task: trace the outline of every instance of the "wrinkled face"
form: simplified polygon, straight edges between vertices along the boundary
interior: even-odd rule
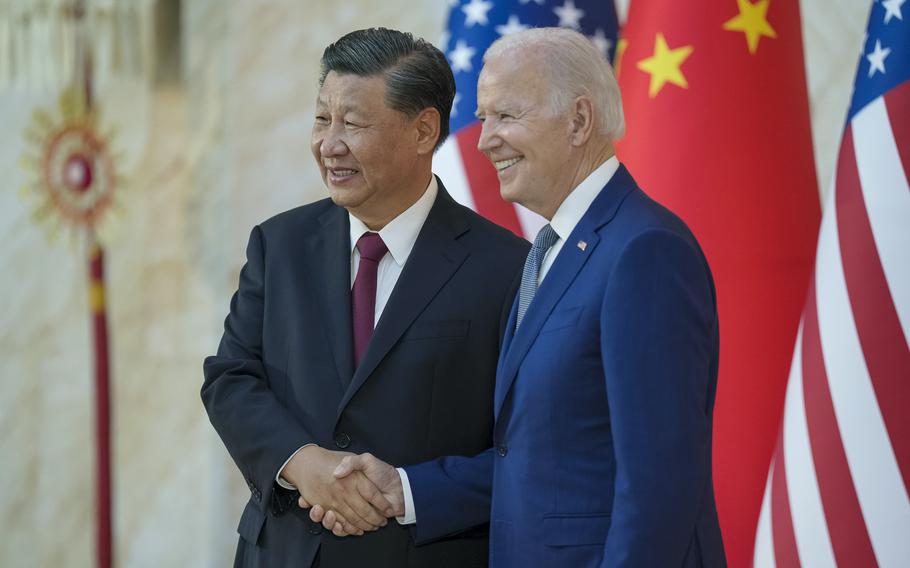
[[[547,211],[565,195],[560,190],[572,173],[566,171],[571,145],[569,139],[571,125],[568,116],[555,113],[550,102],[550,89],[538,59],[511,53],[494,58],[486,63],[479,77],[477,94],[478,102],[477,116],[483,123],[478,149],[488,157],[497,169],[501,194],[504,199],[519,203],[538,213]]]
[[[338,74],[333,71],[328,73],[318,95],[311,139],[311,148],[331,197],[337,205],[344,207],[361,219],[381,217],[401,200],[400,193],[406,190],[415,175],[415,162],[417,147],[413,124],[404,114],[387,106],[385,80],[381,75],[366,77],[347,74]]]

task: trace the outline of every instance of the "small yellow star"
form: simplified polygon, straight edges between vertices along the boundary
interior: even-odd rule
[[[654,55],[639,62],[637,67],[651,75],[649,90],[649,98],[655,98],[662,88],[668,82],[683,88],[689,87],[687,81],[680,69],[681,64],[689,57],[694,49],[693,45],[670,49],[662,33],[657,33],[655,41]]]
[[[624,38],[620,38],[617,44],[614,61],[614,66],[615,76],[618,78],[620,75],[622,58],[628,45],[628,40]]]
[[[758,0],[754,5],[747,0],[737,0],[739,14],[723,24],[723,29],[729,31],[740,31],[745,34],[750,54],[755,54],[758,48],[759,41],[761,36],[776,38],[776,33],[769,23],[766,16],[770,0]]]

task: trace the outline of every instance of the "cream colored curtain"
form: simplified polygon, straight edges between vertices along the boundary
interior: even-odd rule
[[[55,91],[75,79],[78,39],[81,33],[84,38],[84,44],[92,58],[92,78],[95,89],[102,90],[119,78],[135,78],[148,76],[151,69],[149,47],[152,8],[155,0],[85,0],[85,16],[78,20],[75,11],[77,2],[73,0],[0,0],[0,89],[13,88],[36,92]]]

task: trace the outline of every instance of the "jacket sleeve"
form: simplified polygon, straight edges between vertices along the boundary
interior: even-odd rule
[[[668,230],[652,230],[632,240],[621,254],[609,278],[601,313],[601,347],[616,462],[616,471],[611,525],[605,545],[602,567],[681,566],[695,532],[698,509],[711,482],[711,415],[716,371],[717,321],[713,288],[707,266],[693,241]]]
[[[421,544],[463,531],[475,526],[489,522],[493,479],[493,449],[491,448],[473,457],[449,456],[412,466],[405,467],[415,505],[416,521],[414,536],[417,544]]]
[[[285,494],[280,501],[275,491],[275,478],[281,466],[296,450],[314,439],[278,400],[270,389],[263,358],[263,334],[265,275],[265,244],[261,229],[257,226],[252,231],[247,249],[247,261],[240,273],[239,288],[232,298],[230,311],[225,321],[224,333],[216,355],[206,358],[203,365],[204,375],[201,396],[210,420],[245,479],[255,502],[263,513],[270,508],[275,513],[282,513],[289,500]]]

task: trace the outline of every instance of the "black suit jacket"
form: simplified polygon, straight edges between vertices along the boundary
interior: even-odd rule
[[[494,373],[504,324],[529,244],[453,201],[440,182],[438,196],[375,329],[360,366],[354,368],[350,296],[350,239],[348,213],[327,199],[277,215],[253,229],[218,353],[205,359],[202,398],[210,419],[247,482],[252,495],[240,519],[236,565],[251,567],[309,566],[319,550],[321,568],[372,564],[391,567],[486,566],[488,543],[486,531],[473,531],[416,548],[407,528],[394,523],[362,537],[337,538],[314,523],[296,505],[297,494],[280,488],[273,480],[285,460],[304,443],[359,453],[367,451],[394,465],[407,465],[446,455],[473,455],[492,445]]]

